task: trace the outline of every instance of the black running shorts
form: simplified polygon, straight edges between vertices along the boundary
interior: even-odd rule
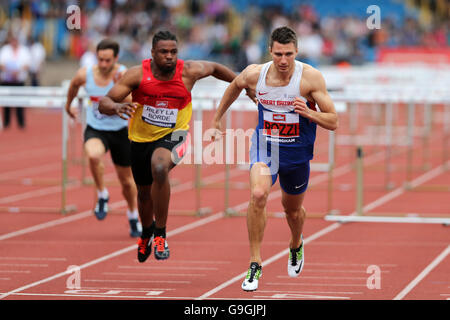
[[[170,150],[172,153],[172,162],[176,165],[180,162],[186,153],[189,142],[189,136],[187,131],[178,130],[167,135],[158,140],[151,142],[137,142],[131,141],[131,154],[132,162],[131,166],[134,179],[137,185],[152,185],[153,179],[151,169],[151,159],[154,151],[158,148],[164,148]]]
[[[131,151],[130,142],[128,138],[128,128],[126,127],[117,131],[104,131],[95,129],[87,125],[87,126],[84,132],[84,142],[92,138],[97,138],[101,140],[105,148],[105,152],[110,151],[112,160],[114,164],[120,166],[127,167],[131,165]]]

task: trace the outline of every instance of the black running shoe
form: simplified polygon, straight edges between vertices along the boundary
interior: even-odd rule
[[[139,238],[138,243],[138,261],[142,263],[145,262],[148,257],[151,253],[152,249],[153,235],[149,238]]]
[[[170,255],[170,253],[167,241],[164,237],[158,236],[156,237],[155,237],[153,242],[154,244],[155,249],[154,253],[155,257],[157,260],[161,260],[168,259]]]
[[[140,237],[142,232],[142,227],[138,219],[129,219],[130,231],[130,236],[136,238],[136,237]]]
[[[108,204],[109,198],[105,199],[101,198],[99,198],[94,211],[95,215],[96,216],[98,220],[103,220],[106,216],[108,212]]]

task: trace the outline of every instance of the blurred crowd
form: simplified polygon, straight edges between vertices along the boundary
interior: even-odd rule
[[[6,42],[9,33],[13,32],[23,44],[39,42],[44,46],[48,59],[69,58],[83,59],[84,63],[90,63],[96,43],[104,37],[113,37],[121,44],[120,60],[125,61],[138,61],[150,56],[151,38],[155,31],[161,29],[168,29],[176,33],[179,39],[180,57],[184,59],[207,59],[221,62],[231,66],[238,72],[250,63],[259,63],[267,60],[267,49],[268,37],[273,29],[282,25],[288,25],[295,29],[299,37],[299,59],[315,65],[346,63],[357,64],[374,61],[377,49],[383,46],[410,46],[447,47],[450,42],[449,21],[443,21],[424,26],[415,17],[407,17],[401,22],[388,15],[383,15],[380,29],[371,30],[367,27],[365,18],[353,16],[319,16],[314,7],[303,1],[299,1],[294,10],[286,12],[276,7],[266,8],[259,6],[250,6],[243,12],[238,11],[233,5],[231,0],[151,0],[147,1],[131,0],[0,0],[0,44]],[[70,5],[77,5],[81,8],[80,29],[68,30],[66,21],[69,16],[67,9]]]

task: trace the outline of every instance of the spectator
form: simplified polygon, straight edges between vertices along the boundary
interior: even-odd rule
[[[28,76],[28,73],[31,61],[31,56],[28,48],[20,44],[16,36],[11,34],[9,38],[9,43],[3,46],[0,51],[0,82],[2,86],[24,86]],[[18,124],[21,129],[25,129],[25,110],[21,107],[15,107]],[[4,106],[4,128],[9,128],[11,108],[7,106]]]
[[[36,39],[32,44],[30,47],[31,63],[29,68],[30,74],[31,85],[34,86],[40,86],[40,76],[45,60],[46,54],[45,49],[42,44],[41,42]]]

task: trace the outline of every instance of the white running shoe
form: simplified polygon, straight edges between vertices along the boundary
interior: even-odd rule
[[[295,249],[289,249],[289,255],[288,266],[287,271],[288,269],[288,275],[291,277],[298,277],[302,270],[304,265],[304,248],[303,237],[302,239],[302,243],[299,248]]]
[[[241,286],[244,291],[253,291],[257,290],[258,286],[258,282],[262,275],[262,267],[256,262],[252,262],[249,268],[246,276]]]

